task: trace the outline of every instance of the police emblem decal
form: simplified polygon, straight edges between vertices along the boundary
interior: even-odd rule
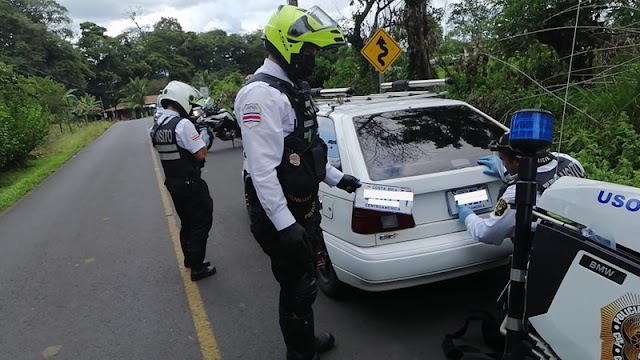
[[[505,213],[508,208],[509,204],[508,206],[507,202],[502,198],[501,197],[497,204],[494,211],[495,216],[500,217],[502,217]]]
[[[242,122],[245,127],[252,128],[258,126],[261,122],[261,109],[259,105],[254,103],[249,103],[244,105],[242,113]]]
[[[299,155],[295,153],[292,153],[289,157],[289,162],[294,166],[300,166],[301,160]]]
[[[602,343],[601,360],[636,360],[640,358],[640,295],[631,293],[628,293],[601,309],[601,336]]]

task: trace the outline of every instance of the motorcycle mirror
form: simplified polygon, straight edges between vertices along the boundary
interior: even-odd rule
[[[197,118],[201,117],[204,113],[203,109],[200,107],[194,107],[192,110],[192,116],[193,118]]]

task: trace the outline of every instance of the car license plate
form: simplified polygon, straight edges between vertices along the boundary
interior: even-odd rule
[[[377,184],[373,184],[362,182],[362,187],[357,190],[354,202],[355,207],[364,209],[401,214],[412,214],[414,195],[413,191],[409,188]]]
[[[493,208],[493,203],[486,185],[478,185],[475,186],[447,191],[446,195],[449,214],[453,216],[458,214],[456,203],[456,200],[462,205],[467,207],[474,211],[480,211]]]

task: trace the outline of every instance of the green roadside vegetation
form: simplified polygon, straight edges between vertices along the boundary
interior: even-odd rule
[[[0,213],[5,211],[50,175],[61,167],[66,162],[110,127],[112,123],[107,121],[99,121],[84,125],[72,125],[73,131],[61,132],[59,128],[54,126],[43,144],[34,150],[29,158],[20,166],[6,170],[0,173]]]

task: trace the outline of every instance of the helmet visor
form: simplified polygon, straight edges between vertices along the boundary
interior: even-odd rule
[[[338,27],[337,22],[333,19],[320,8],[318,6],[314,6],[307,11],[294,23],[288,28],[288,36],[298,37],[310,32],[314,32],[333,27]]]

